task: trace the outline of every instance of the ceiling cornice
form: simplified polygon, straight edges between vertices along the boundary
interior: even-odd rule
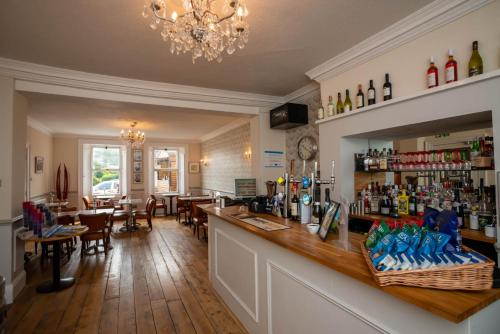
[[[273,107],[283,103],[283,97],[217,89],[140,80],[84,72],[43,65],[26,62],[5,58],[0,58],[0,75],[12,77],[16,80],[16,89],[22,91],[56,94],[101,99],[123,100],[124,96],[128,96],[127,102],[146,103],[191,108],[253,114],[257,114],[260,107]]]
[[[27,116],[27,126],[39,131],[43,133],[51,136],[54,134],[53,130],[48,127],[40,122],[34,119],[29,116]]]
[[[313,81],[307,85],[289,94],[284,97],[284,101],[285,103],[290,102],[301,103],[306,100],[311,96],[315,94],[319,94],[320,92],[320,85],[316,82]]]
[[[338,75],[411,41],[427,33],[451,22],[494,1],[495,0],[437,0],[424,7],[385,29],[375,34],[349,49],[334,57],[320,65],[305,73],[311,79],[320,82]]]
[[[230,131],[246,124],[251,121],[248,119],[239,119],[232,122],[201,137],[200,138],[200,142],[204,142]]]

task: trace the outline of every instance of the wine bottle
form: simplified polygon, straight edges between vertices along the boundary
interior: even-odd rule
[[[338,92],[338,98],[336,106],[336,113],[338,114],[342,114],[344,111],[344,106],[342,101],[341,94],[342,93]]]
[[[317,119],[320,120],[322,120],[324,117],[324,110],[323,106],[320,106],[318,109],[317,115]]]
[[[367,92],[368,96],[368,105],[372,105],[376,103],[376,93],[375,89],[373,85],[373,80],[370,80],[369,83],[369,87]]]
[[[331,96],[329,96],[329,102],[327,106],[327,116],[330,117],[335,115],[335,111],[333,101],[333,97]]]
[[[392,85],[389,79],[389,75],[387,72],[385,75],[385,82],[383,86],[383,100],[386,101],[392,99]]]
[[[314,203],[312,215],[311,223],[316,224],[320,224],[322,216],[321,209],[321,205],[319,201],[318,201]]]
[[[430,61],[430,65],[427,71],[427,84],[428,88],[432,88],[438,86],[439,82],[438,77],[438,70],[434,62],[434,58],[435,57],[431,56]]]
[[[291,201],[291,216],[292,220],[298,220],[298,209],[299,201],[296,193],[294,193],[294,195]]]
[[[449,48],[448,53],[448,60],[445,66],[445,79],[446,83],[457,81],[457,63],[453,56],[453,50]]]
[[[380,208],[380,213],[385,216],[390,216],[391,206],[388,199],[387,195],[384,195],[383,198]]]
[[[364,107],[365,105],[364,98],[364,94],[362,90],[362,86],[360,83],[358,86],[358,92],[356,96],[356,106],[358,109]]]
[[[325,188],[325,199],[323,209],[324,214],[323,217],[327,213],[332,204],[332,202],[330,198],[330,190],[329,188]]]
[[[478,51],[478,42],[474,41],[472,45],[473,49],[473,50],[468,66],[469,73],[469,77],[482,74],[483,72],[483,62],[481,57]]]
[[[409,200],[409,215],[416,216],[417,214],[417,199],[415,195],[415,192],[412,192],[410,197]]]
[[[346,96],[344,104],[344,112],[347,112],[352,111],[352,103],[350,98],[349,91],[350,90],[346,89]]]

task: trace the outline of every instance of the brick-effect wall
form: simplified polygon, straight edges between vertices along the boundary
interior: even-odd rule
[[[250,124],[248,123],[209,140],[201,144],[201,159],[208,159],[207,166],[201,165],[202,183],[202,188],[206,190],[215,190],[234,194],[234,178],[247,178],[251,177],[251,160],[244,157],[244,152],[249,150],[251,146],[250,139]]]
[[[308,175],[313,171],[315,159],[317,161],[319,167],[319,126],[315,124],[317,117],[317,111],[321,103],[321,98],[320,93],[318,90],[317,93],[309,97],[304,101],[299,103],[308,104],[308,124],[306,125],[287,130],[286,137],[286,151],[287,163],[286,170],[289,171],[291,159],[295,159],[295,171],[293,171],[293,175],[302,175],[302,162],[298,156],[297,148],[299,140],[304,136],[310,136],[314,138],[318,144],[318,151],[314,160],[310,161],[306,162],[306,174]],[[324,176],[329,175],[330,171],[326,171],[321,175]]]

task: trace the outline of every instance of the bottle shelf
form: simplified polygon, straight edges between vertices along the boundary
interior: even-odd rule
[[[371,221],[378,221],[383,220],[387,221],[406,220],[412,220],[423,219],[423,217],[406,215],[403,215],[399,218],[394,218],[389,216],[385,216],[376,214],[366,214],[362,215],[350,214],[349,218],[364,220]],[[461,230],[462,238],[465,239],[483,242],[491,244],[496,244],[496,238],[488,237],[481,231],[468,229],[469,228],[462,228]]]
[[[478,171],[482,171],[495,170],[494,168],[490,167],[477,167],[479,168],[465,169],[423,169],[425,170],[420,169],[416,169],[410,170],[412,169],[402,170],[373,170],[367,171],[363,170],[359,171],[355,171],[355,172],[362,173],[376,173],[391,172],[395,173],[408,172],[417,172],[415,173],[422,172],[465,172]]]

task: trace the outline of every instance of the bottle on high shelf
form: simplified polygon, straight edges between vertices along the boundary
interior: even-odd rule
[[[483,72],[483,62],[478,50],[478,42],[474,41],[472,45],[473,51],[471,57],[469,61],[468,68],[469,77],[482,74]]]
[[[323,106],[322,105],[318,108],[317,115],[317,119],[320,120],[324,119],[325,115]]]
[[[384,147],[380,155],[379,160],[379,170],[387,170],[387,151]]]
[[[430,61],[430,65],[427,71],[427,84],[428,88],[431,88],[435,87],[439,85],[438,74],[438,70],[434,62],[434,58],[435,57],[431,56]]]
[[[379,169],[379,154],[377,149],[375,149],[372,154],[369,164],[369,170],[371,171],[375,171]]]
[[[335,107],[333,101],[333,97],[331,96],[329,96],[329,102],[327,106],[327,117],[330,117],[335,115]]]
[[[372,154],[372,150],[370,149],[368,149],[368,151],[364,157],[363,161],[364,167],[364,171],[367,172],[370,170],[370,161]]]
[[[344,109],[344,112],[347,112],[352,111],[352,103],[349,95],[349,91],[350,90],[346,89],[346,95],[345,100],[343,105]]]
[[[365,105],[364,98],[364,94],[362,90],[362,86],[360,83],[358,86],[358,92],[356,96],[356,106],[358,109],[364,107]]]
[[[383,86],[383,100],[386,101],[392,99],[392,85],[389,79],[389,75],[387,72],[385,75],[385,82]]]
[[[342,114],[344,111],[344,105],[342,101],[341,94],[342,93],[338,92],[338,98],[336,106],[336,113],[338,114]]]
[[[445,66],[445,82],[448,83],[452,82],[457,81],[458,77],[457,70],[457,63],[453,56],[453,50],[449,48],[448,53],[448,60]]]
[[[368,98],[368,105],[371,105],[376,103],[376,93],[375,89],[373,85],[373,80],[370,80],[369,83],[369,87],[367,92]]]

